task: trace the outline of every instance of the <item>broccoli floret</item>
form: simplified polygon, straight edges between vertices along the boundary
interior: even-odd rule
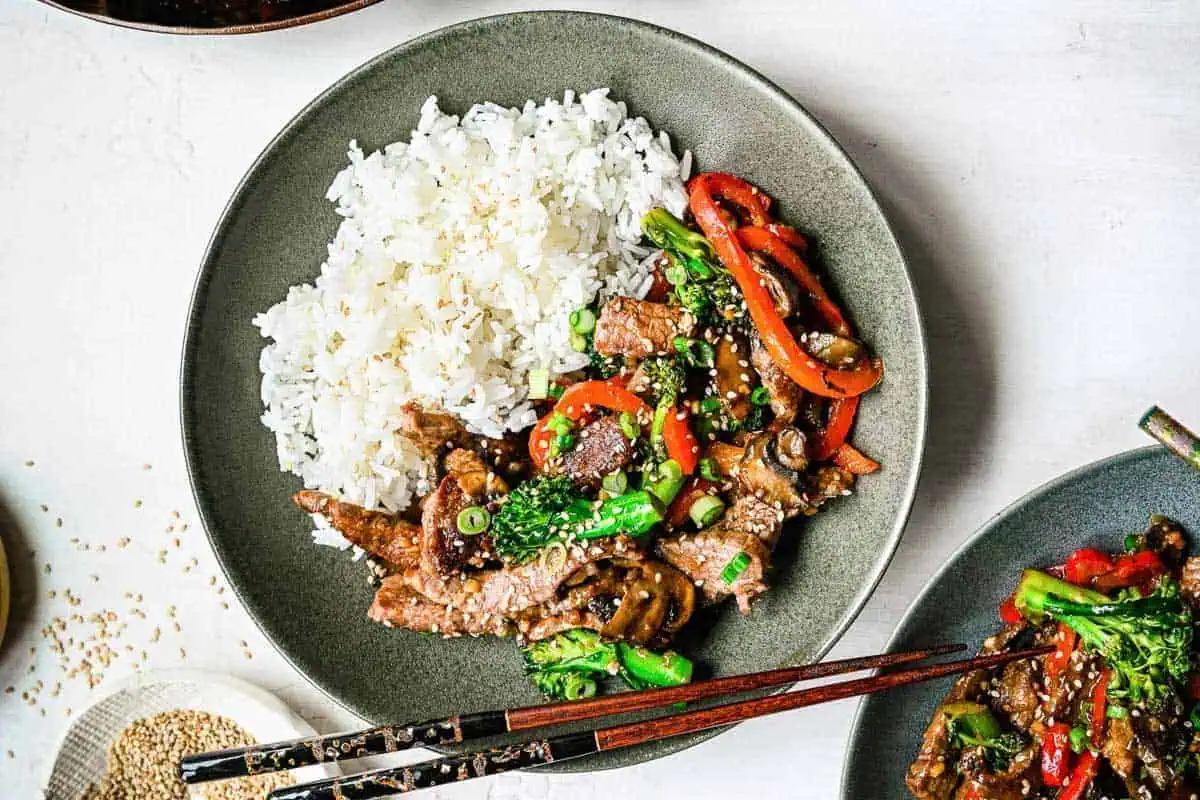
[[[647,491],[631,492],[609,499],[598,505],[582,496],[566,475],[536,477],[522,483],[509,495],[504,505],[493,518],[492,533],[495,549],[498,554],[516,563],[527,561],[550,545],[572,536],[578,539],[592,539],[623,534],[634,537],[645,533],[663,520],[665,512],[661,502]]]
[[[993,771],[1004,771],[1012,760],[1025,746],[1026,742],[1023,736],[1015,731],[1003,731],[991,711],[980,703],[961,702],[945,706],[940,710],[947,716],[947,730],[953,743],[959,748],[976,747],[981,748],[985,761]]]
[[[694,667],[688,659],[670,651],[660,654],[619,643],[605,642],[598,633],[585,629],[570,629],[550,638],[522,648],[525,671],[535,686],[553,700],[574,700],[594,695],[598,678],[618,676],[630,687],[637,689],[653,686],[674,686],[689,682]]]
[[[1192,615],[1180,598],[1178,584],[1164,578],[1149,597],[1132,596],[1113,599],[1092,590],[1076,586],[1036,570],[1025,570],[1015,596],[1016,606],[1025,617],[1037,623],[1048,616],[1065,624],[1078,634],[1086,647],[1101,654],[1113,672],[1108,691],[1110,697],[1159,706],[1187,679],[1192,636]]]
[[[669,260],[668,275],[679,303],[693,313],[702,324],[724,323],[743,327],[747,321],[742,295],[732,275],[719,262],[710,243],[701,233],[691,230],[664,208],[656,208],[647,213],[642,220],[643,233],[656,246],[664,250]]]
[[[668,356],[669,357],[650,357],[641,362],[640,366],[649,383],[650,390],[658,405],[674,406],[686,387],[687,372],[681,358]]]

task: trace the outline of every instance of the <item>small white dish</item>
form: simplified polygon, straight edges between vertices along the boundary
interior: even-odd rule
[[[113,690],[76,717],[64,736],[48,778],[45,797],[49,800],[77,800],[89,785],[99,780],[105,773],[108,749],[121,730],[137,719],[176,709],[202,710],[231,719],[261,743],[315,735],[316,730],[273,694],[243,681],[219,674],[195,670],[181,669],[158,671],[135,675],[118,684]],[[342,771],[334,764],[322,764],[292,771],[299,783],[338,775]]]

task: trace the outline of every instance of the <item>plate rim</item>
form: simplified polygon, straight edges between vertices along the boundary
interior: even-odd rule
[[[894,626],[881,652],[891,653],[898,642],[902,630],[919,607],[950,570],[976,545],[990,534],[1001,522],[1027,504],[1055,490],[1096,470],[1131,461],[1136,461],[1166,450],[1159,444],[1152,444],[1121,451],[1086,462],[1051,478],[1020,495],[991,516],[954,550],[922,586],[919,592],[907,606]],[[839,781],[839,797],[846,800],[852,750],[860,734],[865,707],[871,696],[866,694],[857,703],[844,750]]]
[[[117,27],[149,33],[168,35],[197,36],[240,35],[268,32],[302,26],[330,19],[364,9],[382,0],[346,0],[333,7],[271,22],[249,23],[215,27],[205,27],[186,25],[175,26],[124,19],[86,11],[68,6],[54,0],[39,0],[45,5],[55,9],[87,20]]]
[[[915,330],[910,340],[916,345],[917,357],[914,372],[916,415],[913,434],[914,454],[883,553],[826,637],[812,653],[811,661],[819,661],[837,644],[860,615],[891,564],[907,529],[923,469],[928,440],[929,402],[929,351],[924,316],[908,259],[875,189],[835,136],[795,98],[757,70],[729,54],[694,37],[648,21],[608,13],[567,10],[532,10],[494,14],[457,21],[401,42],[350,69],[300,108],[263,147],[234,187],[215,224],[202,256],[190,296],[182,346],[179,379],[179,413],[183,450],[190,491],[211,548],[225,576],[230,574],[223,554],[217,546],[208,509],[202,502],[197,477],[198,463],[192,431],[195,420],[188,401],[194,387],[193,360],[198,347],[199,317],[211,278],[216,252],[249,188],[273,150],[330,96],[383,61],[439,39],[474,28],[500,25],[507,20],[541,18],[597,19],[673,40],[747,77],[756,88],[812,125],[866,193],[886,237],[896,253],[903,274],[905,293],[913,311]],[[258,629],[295,672],[343,711],[364,720],[357,712],[303,670],[267,630],[262,619],[250,609],[239,586],[230,579],[230,587]],[[690,742],[670,752],[679,753],[735,727],[730,725],[691,734]],[[797,663],[795,651],[783,659],[787,663]],[[646,763],[668,755],[664,754],[637,762]],[[597,771],[596,767],[575,770],[568,766],[569,771]]]

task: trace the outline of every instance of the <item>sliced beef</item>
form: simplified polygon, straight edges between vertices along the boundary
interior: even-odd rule
[[[388,512],[368,510],[360,506],[339,501],[331,495],[305,489],[293,495],[293,502],[307,512],[322,515],[348,540],[382,562],[392,571],[400,571],[416,567],[420,561],[421,527]]]
[[[450,636],[465,635],[486,635],[505,636],[512,635],[516,630],[515,626],[499,615],[448,606],[432,602],[407,586],[402,575],[393,575],[384,579],[368,612],[370,618],[387,626]]]
[[[619,557],[633,561],[643,557],[627,537],[615,537],[590,543],[586,547],[576,544],[568,548],[567,557],[558,564],[544,564],[537,560],[522,565],[476,571],[468,575],[439,575],[420,570],[409,570],[404,575],[404,581],[411,588],[434,602],[468,611],[476,611],[510,617],[537,605],[542,605],[555,598],[560,587],[577,572],[596,562]]]
[[[757,386],[756,376],[750,365],[750,345],[746,336],[733,330],[719,337],[715,344],[714,373],[713,384],[716,396],[730,416],[739,421],[744,420],[751,410],[750,395]]]
[[[625,297],[614,297],[605,304],[599,316],[594,333],[594,347],[599,354],[607,356],[619,355],[637,359],[676,352],[672,341],[679,336],[690,338],[696,329],[696,319],[685,310],[657,303]]]
[[[400,409],[399,424],[396,433],[414,443],[424,457],[437,457],[454,447],[471,447],[474,439],[457,416],[446,413],[427,410],[414,403],[408,403]]]
[[[594,489],[599,487],[604,476],[616,470],[624,469],[632,460],[635,454],[633,443],[622,431],[616,418],[608,415],[588,424],[580,431],[575,446],[562,456],[561,470],[579,485]]]
[[[1008,716],[1013,725],[1022,730],[1027,730],[1034,721],[1036,712],[1040,704],[1036,674],[1031,661],[1020,661],[1007,665],[993,688],[996,708]]]
[[[1037,742],[1032,742],[1016,755],[1005,770],[995,773],[984,770],[978,770],[966,775],[961,785],[954,796],[955,800],[1024,800],[1036,794],[1041,785],[1039,747]]]
[[[781,514],[778,510],[752,496],[745,496],[738,499],[717,523],[695,534],[686,533],[660,539],[657,547],[664,560],[684,573],[701,590],[708,601],[718,602],[734,594],[740,613],[749,614],[751,602],[767,588],[764,576],[770,565],[770,555],[782,526]],[[730,585],[720,578],[723,568],[740,553],[745,553],[750,563]]]
[[[751,339],[750,362],[758,374],[763,386],[767,388],[770,394],[770,408],[778,420],[790,424],[796,419],[803,396],[803,391],[771,358],[756,333]]]
[[[484,505],[488,499],[507,492],[507,484],[488,469],[478,455],[468,450],[456,449],[448,454],[445,461],[448,472],[434,493],[424,498],[422,508],[421,569],[436,575],[449,575],[468,567],[480,568],[494,558],[491,539],[488,534],[467,535],[459,529],[457,520],[460,513],[469,507]]]
[[[1102,754],[1116,774],[1125,780],[1135,777],[1136,759],[1134,744],[1135,735],[1130,720],[1126,718],[1109,718],[1106,728],[1106,734],[1102,744]]]

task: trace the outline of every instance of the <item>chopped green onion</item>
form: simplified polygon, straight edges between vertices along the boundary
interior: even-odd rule
[[[759,406],[764,406],[768,404],[771,398],[770,391],[764,386],[758,386],[750,393],[750,400],[752,404]]]
[[[529,387],[528,397],[535,400],[547,398],[549,385],[549,370],[541,369],[530,370],[528,377]]]
[[[624,494],[628,487],[628,479],[624,471],[616,470],[603,476],[601,488],[611,495],[616,496]]]
[[[1072,751],[1077,754],[1080,754],[1088,747],[1089,737],[1087,732],[1084,728],[1078,727],[1073,727],[1069,734],[1069,741]]]
[[[701,401],[700,407],[703,412],[715,412],[721,410],[721,403],[718,397],[710,396]]]
[[[1106,711],[1106,717],[1112,719],[1125,719],[1128,715],[1128,709],[1123,706],[1114,704],[1108,704]]]
[[[567,417],[559,412],[554,412],[546,424],[547,429],[558,434],[563,434],[568,433],[574,428],[574,423]]]
[[[1139,539],[1139,535],[1135,533],[1131,533],[1124,539],[1124,549],[1128,552],[1133,552],[1139,549],[1140,544]]]
[[[720,579],[726,584],[732,584],[749,566],[751,562],[750,556],[742,550],[725,565],[720,574]]]
[[[645,488],[665,505],[669,505],[682,488],[684,481],[684,475],[682,469],[678,463],[671,458],[658,465],[653,472],[647,474]]]
[[[559,453],[564,452],[573,448],[576,442],[576,437],[570,433],[560,433],[554,438],[554,443]]]
[[[584,679],[574,683],[567,682],[565,693],[566,699],[570,701],[576,701],[593,697],[597,691],[597,683],[589,679]]]
[[[589,342],[586,336],[577,332],[572,331],[570,335],[569,342],[572,349],[577,352],[583,352],[587,351]]]
[[[618,419],[619,426],[624,435],[631,440],[635,440],[640,436],[641,430],[636,417],[632,412],[622,412]]]
[[[547,393],[550,398],[557,400],[561,398],[565,392],[566,388],[560,384],[556,383],[550,385]]]
[[[712,482],[721,482],[722,476],[719,465],[715,459],[706,457],[700,460],[698,466],[700,475],[705,479]]]
[[[682,266],[672,262],[672,265],[664,270],[664,276],[668,282],[674,286],[680,286],[687,282],[687,270]]]
[[[585,307],[569,313],[569,323],[572,331],[579,334],[587,334],[592,332],[595,328],[597,319],[595,313],[590,309]]]
[[[456,519],[456,526],[461,533],[468,536],[480,534],[488,529],[492,518],[489,513],[483,506],[470,506],[460,511]]]
[[[725,508],[725,503],[718,497],[710,495],[703,495],[694,501],[688,511],[690,517],[701,529],[710,526],[719,519]],[[722,577],[724,577],[725,570],[722,570]],[[725,581],[729,583],[733,581]]]

